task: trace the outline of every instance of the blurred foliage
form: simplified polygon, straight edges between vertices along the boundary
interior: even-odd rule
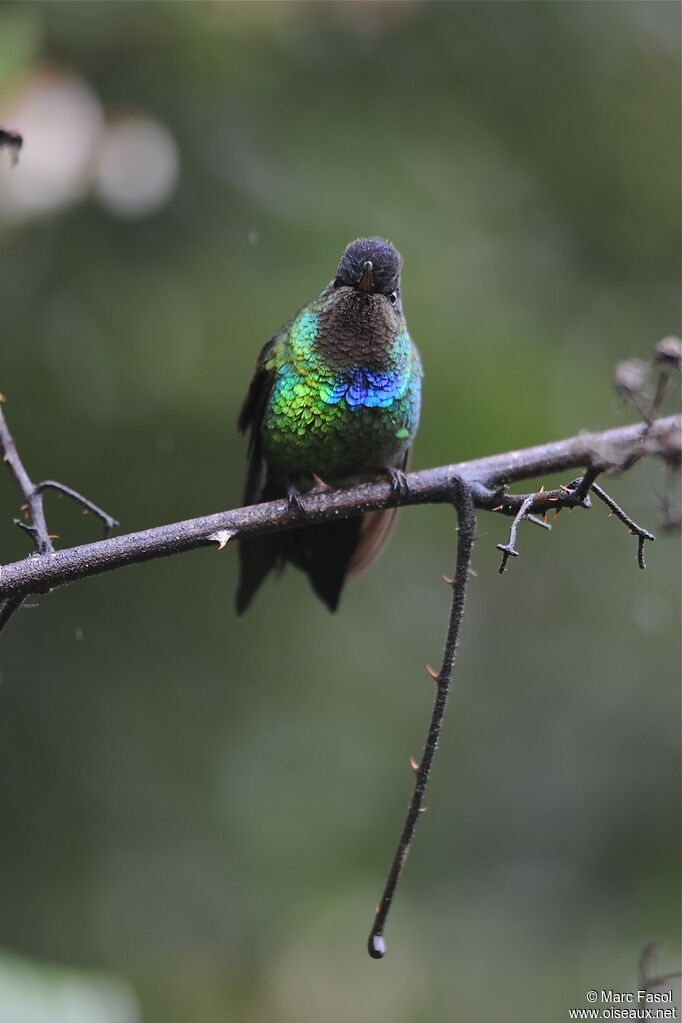
[[[139,1017],[132,994],[124,983],[81,971],[68,970],[50,965],[28,963],[15,956],[1,954],[0,959],[0,1023],[75,1023],[138,1023]]]
[[[338,616],[328,616],[295,572],[266,587],[243,621],[233,616],[236,552],[202,552],[81,583],[20,612],[0,645],[0,945],[24,955],[117,972],[137,991],[145,1023],[491,1020],[547,1023],[582,1005],[587,988],[632,988],[640,946],[654,935],[679,944],[680,786],[677,540],[660,536],[639,573],[632,538],[601,509],[561,517],[551,535],[527,527],[520,536],[523,556],[498,578],[496,545],[509,524],[483,517],[456,688],[429,804],[387,931],[388,959],[377,966],[363,946],[411,783],[406,757],[419,754],[432,694],[422,663],[437,660],[448,610],[441,576],[453,567],[453,520],[443,507],[407,510],[384,558],[349,588]],[[35,478],[55,477],[86,492],[131,530],[240,504],[246,453],[233,425],[259,346],[330,278],[341,248],[356,235],[384,234],[405,256],[404,304],[426,368],[423,421],[412,464],[418,468],[533,444],[634,419],[614,402],[610,379],[616,360],[647,355],[658,338],[679,328],[679,6],[659,2],[560,3],[4,3],[0,9],[0,122],[31,83],[65,73],[92,91],[106,123],[131,114],[151,117],[171,131],[181,157],[177,188],[162,207],[146,216],[116,216],[89,183],[79,197],[38,215],[0,219],[0,388],[21,453]],[[648,464],[609,484],[633,515],[654,528],[664,480],[659,466]],[[10,527],[19,502],[8,476],[0,481],[0,562],[24,556],[27,538]],[[66,545],[96,537],[97,523],[50,495],[50,525]],[[0,198],[44,144],[39,134],[26,138],[25,161],[0,179]]]

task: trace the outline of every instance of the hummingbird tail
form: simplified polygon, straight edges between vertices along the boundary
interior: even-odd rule
[[[396,509],[387,509],[344,520],[317,524],[295,529],[290,532],[243,539],[239,541],[240,579],[235,605],[239,614],[246,610],[269,571],[282,569],[288,561],[306,574],[315,593],[332,612],[337,609],[344,584],[365,568],[377,555],[383,546],[395,519]]]
[[[261,584],[270,571],[282,563],[282,537],[274,534],[257,537],[241,539],[238,544],[239,550],[240,574],[236,598],[236,609],[238,614],[242,614],[248,607]]]
[[[358,544],[362,526],[362,517],[355,517],[335,522],[326,522],[294,531],[291,535],[292,544],[287,556],[289,561],[306,574],[315,593],[332,612],[337,609],[342,589],[347,577],[348,568]]]

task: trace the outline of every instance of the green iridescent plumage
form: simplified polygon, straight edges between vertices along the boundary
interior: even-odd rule
[[[360,368],[334,369],[322,359],[316,348],[320,318],[316,308],[326,304],[318,299],[298,315],[282,339],[276,341],[265,364],[265,369],[274,373],[273,389],[263,419],[263,449],[272,461],[294,473],[309,470],[323,477],[353,474],[396,464],[407,449],[415,431],[418,419],[421,370],[416,352],[405,329],[396,335],[391,352],[387,353],[387,401],[382,405],[364,403],[374,397],[369,389],[364,401],[350,404],[348,390],[362,372]]]
[[[239,420],[241,430],[251,430],[250,463],[246,502],[254,503],[291,493],[291,487],[308,489],[316,477],[336,486],[404,468],[419,421],[421,366],[418,353],[409,335],[400,302],[400,257],[390,244],[378,239],[358,240],[346,248],[333,281],[265,346],[259,356],[256,372]],[[290,560],[308,574],[317,594],[334,610],[344,580],[369,561],[384,539],[393,511],[241,542],[241,577],[237,609],[244,610],[267,571]]]

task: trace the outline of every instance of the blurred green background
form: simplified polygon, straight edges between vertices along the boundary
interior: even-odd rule
[[[348,588],[339,614],[330,617],[295,571],[264,587],[246,618],[235,618],[236,551],[206,551],[141,566],[66,588],[18,613],[0,643],[0,1023],[303,1023],[564,1020],[590,988],[631,989],[641,946],[654,935],[668,941],[658,966],[669,970],[679,950],[680,785],[678,541],[664,535],[647,551],[648,571],[637,571],[634,540],[601,507],[560,517],[553,532],[522,529],[522,557],[500,578],[496,548],[509,523],[483,515],[456,686],[430,797],[388,927],[386,961],[370,962],[364,944],[412,783],[407,756],[419,756],[432,696],[423,665],[439,658],[455,544],[452,513],[438,507],[406,510],[383,558]],[[34,478],[57,477],[106,507],[128,531],[236,506],[242,495],[246,446],[233,425],[261,343],[330,279],[342,247],[357,235],[386,235],[404,255],[403,305],[425,364],[423,420],[411,465],[420,468],[534,444],[635,419],[614,401],[610,375],[617,359],[648,355],[657,339],[679,329],[679,5],[617,1],[606,3],[5,3],[0,6],[0,122],[25,132],[25,153],[16,168],[0,153],[0,389],[18,446]],[[653,463],[611,481],[611,490],[635,517],[656,530],[665,478]],[[7,473],[0,480],[0,562],[24,557],[28,539],[10,525],[20,500]],[[47,498],[50,525],[66,546],[98,537],[97,523],[53,496]],[[83,982],[82,1000],[58,999],[58,990]]]

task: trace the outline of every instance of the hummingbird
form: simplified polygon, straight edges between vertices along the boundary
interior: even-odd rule
[[[389,241],[376,237],[356,239],[345,248],[331,282],[268,341],[259,353],[254,375],[238,419],[238,430],[249,433],[248,466],[245,505],[286,497],[301,514],[302,525],[290,531],[240,539],[240,579],[235,603],[239,614],[245,610],[268,573],[291,563],[306,574],[315,593],[331,611],[336,610],[344,584],[372,561],[386,540],[398,509],[377,510],[343,520],[306,525],[301,494],[314,488],[349,485],[388,474],[395,492],[405,489],[404,473],[419,421],[422,371],[419,353],[410,336],[401,303],[401,256]]]

